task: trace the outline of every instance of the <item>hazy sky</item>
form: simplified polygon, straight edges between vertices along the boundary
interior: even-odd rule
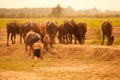
[[[0,0],[0,8],[23,8],[27,7],[31,8],[40,7],[54,7],[58,4],[62,5],[60,6],[65,8],[69,6],[70,6],[74,9],[76,10],[83,9],[90,9],[95,7],[102,10],[107,10],[105,9],[114,10],[120,10],[120,0]]]

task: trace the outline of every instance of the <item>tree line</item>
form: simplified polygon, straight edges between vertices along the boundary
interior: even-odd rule
[[[52,8],[28,8],[12,9],[0,8],[0,18],[33,18],[48,17],[99,17],[97,18],[102,17],[120,17],[120,11],[114,11],[108,10],[104,11],[104,12],[99,9],[96,8],[84,10],[80,10],[76,11],[71,7],[70,6],[67,8],[63,8],[58,4],[56,7]]]

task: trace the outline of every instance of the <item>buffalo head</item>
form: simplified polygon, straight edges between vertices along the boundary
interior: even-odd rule
[[[107,45],[112,45],[114,41],[114,36],[111,36],[108,40]]]

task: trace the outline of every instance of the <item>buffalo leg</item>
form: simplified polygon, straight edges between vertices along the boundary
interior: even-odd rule
[[[107,36],[107,45],[110,45],[111,36]]]
[[[84,35],[81,35],[81,42],[83,45],[84,41]]]
[[[105,35],[103,32],[103,37],[101,45],[105,44],[104,43]]]
[[[16,34],[14,34],[14,45],[16,42]]]
[[[68,35],[65,35],[66,40],[66,44],[70,43],[68,41]]]
[[[78,36],[79,42],[81,44],[83,44],[82,39],[83,41],[82,36]]]
[[[85,33],[83,36],[83,43],[85,43]]]
[[[24,33],[23,38],[25,44],[25,37],[26,35]]]
[[[14,44],[13,37],[14,35],[12,33],[11,38],[12,44]]]
[[[32,47],[30,46],[29,50],[29,54],[27,55],[32,56],[33,59],[33,55],[31,53]]]
[[[74,43],[77,44],[77,39],[75,35],[74,38]]]
[[[22,34],[20,34],[20,44],[22,44]]]
[[[58,35],[59,44],[60,43],[62,43],[62,38],[61,40],[62,36],[60,35]]]
[[[69,35],[70,44],[72,44],[72,34]]]
[[[9,46],[9,32],[7,32],[7,46]]]
[[[62,42],[63,43],[65,43],[65,35],[63,35]]]
[[[48,43],[44,43],[44,49],[47,51],[49,51],[48,47]]]

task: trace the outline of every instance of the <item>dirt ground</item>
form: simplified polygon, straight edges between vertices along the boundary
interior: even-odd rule
[[[0,69],[0,80],[120,80],[120,47],[118,43],[118,45],[106,46],[101,46],[100,44],[96,45],[92,44],[86,44],[82,45],[78,44],[67,44],[69,45],[59,44],[58,43],[54,45],[54,46],[50,51],[48,54],[44,55],[44,59],[32,66],[32,71],[29,71],[5,70]],[[24,44],[20,44],[19,41],[19,36],[17,36],[17,43],[13,45],[11,44],[11,40],[10,42],[10,46],[8,47],[6,47],[6,30],[4,29],[0,29],[0,58],[4,59],[8,58],[12,58],[12,59],[16,58],[20,58],[29,59],[28,56],[25,51]],[[57,65],[49,66],[40,66],[38,65],[45,64],[50,61],[48,60],[52,60],[54,63],[55,61]],[[119,37],[120,33],[120,27],[119,29],[118,27],[114,29],[114,35],[118,37]],[[93,35],[93,33],[89,32],[87,34],[87,39],[91,39],[89,37]]]

